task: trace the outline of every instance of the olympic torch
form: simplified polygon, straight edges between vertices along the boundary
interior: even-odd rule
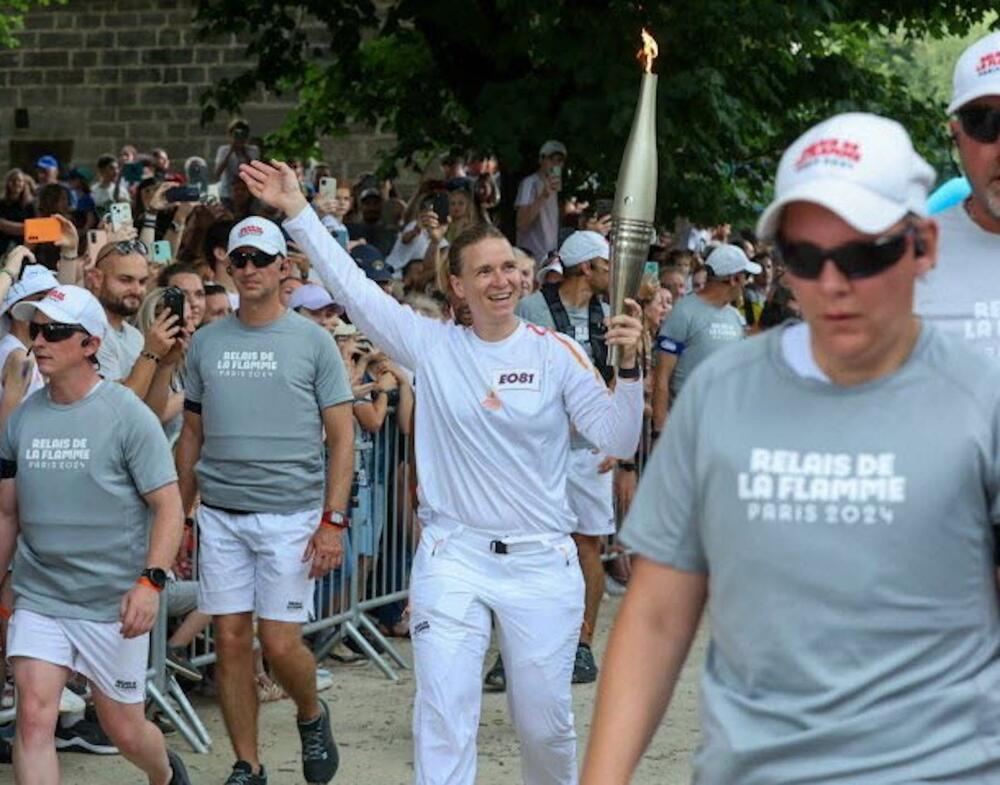
[[[638,101],[618,176],[612,216],[611,246],[611,312],[615,315],[626,313],[624,299],[636,297],[654,231],[658,167],[656,144],[656,107],[657,75],[652,72],[652,64],[658,53],[658,44],[644,28],[642,34],[643,46],[636,57],[643,63],[643,73]],[[611,347],[611,363],[617,370],[619,363],[618,347]]]

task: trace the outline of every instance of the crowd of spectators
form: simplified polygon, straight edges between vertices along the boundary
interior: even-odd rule
[[[38,299],[59,283],[79,284],[93,291],[104,308],[111,327],[98,355],[100,375],[128,386],[155,412],[172,443],[180,433],[184,395],[183,359],[193,332],[239,308],[238,293],[228,270],[227,242],[233,225],[253,214],[279,221],[282,217],[254,199],[238,174],[239,165],[261,157],[261,144],[251,142],[248,123],[235,119],[212,164],[194,156],[176,167],[163,147],[141,152],[129,144],[92,162],[63,162],[44,154],[31,170],[10,169],[0,196],[0,253],[10,285],[0,309],[4,335],[0,345],[0,418],[5,418],[25,396],[45,384],[28,355],[27,325],[12,318],[11,309],[20,299]],[[469,325],[469,312],[448,284],[448,248],[464,230],[499,221],[503,182],[497,159],[488,153],[452,151],[439,158],[439,170],[426,172],[406,200],[393,182],[368,173],[346,182],[334,179],[327,161],[290,161],[303,191],[326,228],[347,249],[367,276],[398,300],[432,318]],[[291,243],[292,274],[281,283],[282,302],[326,329],[341,351],[355,394],[356,450],[351,540],[363,586],[373,586],[379,553],[401,562],[391,571],[398,576],[408,555],[387,544],[387,534],[406,527],[413,543],[416,470],[403,459],[374,461],[373,455],[405,455],[413,417],[413,378],[359,332],[346,312],[319,283],[307,258]],[[657,368],[672,342],[697,342],[697,336],[678,334],[690,326],[671,323],[670,314],[686,298],[709,298],[718,311],[739,325],[737,338],[798,316],[797,306],[767,245],[758,243],[749,229],[734,233],[728,224],[702,229],[682,221],[653,239],[638,300],[647,332],[644,355],[648,413],[655,436],[674,382]],[[560,249],[575,232],[611,234],[610,201],[598,199],[593,206],[562,188],[569,157],[566,145],[551,139],[540,147],[538,169],[514,189],[516,255],[522,271],[522,299],[545,286],[558,290],[563,280],[594,276],[598,258],[564,264]],[[174,669],[194,682],[204,675],[187,661],[188,647],[211,621],[195,609],[192,569],[194,538],[188,537],[177,558],[167,604],[172,618],[169,657]],[[95,721],[68,695],[75,712],[66,715],[57,733],[59,748],[114,751]],[[732,246],[761,269],[759,274],[730,276],[721,290],[709,259],[721,246]],[[49,217],[59,221],[60,239],[49,243],[25,242],[25,221]],[[407,635],[406,604],[397,602],[376,614],[384,635]],[[317,594],[317,611],[334,613],[344,605],[340,571]],[[628,578],[628,561],[622,556],[608,562],[607,590],[620,594]],[[283,696],[258,654],[259,695],[265,701]],[[623,474],[614,481],[619,516],[630,503],[636,484]],[[600,286],[575,287],[606,299],[607,281]],[[389,497],[406,497],[404,515],[386,503]],[[341,645],[333,651],[339,660],[360,657]],[[641,462],[652,441],[647,437],[637,459]],[[116,205],[128,205],[126,220],[121,220]]]

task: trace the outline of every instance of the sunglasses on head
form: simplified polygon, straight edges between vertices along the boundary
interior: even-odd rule
[[[789,243],[779,237],[775,246],[779,260],[794,275],[800,278],[812,280],[819,278],[826,261],[830,259],[847,279],[860,279],[878,275],[898,262],[906,252],[908,237],[914,235],[916,251],[917,240],[915,227],[907,226],[902,232],[870,241],[855,241],[830,249],[824,249],[810,243]]]
[[[123,241],[103,246],[97,256],[95,262],[99,262],[112,253],[116,252],[121,255],[127,255],[133,253],[138,253],[143,256],[148,256],[148,249],[145,243],[140,240],[132,240],[130,241]]]
[[[248,263],[252,263],[258,269],[267,267],[275,261],[277,254],[268,254],[258,249],[257,250],[245,251],[235,250],[228,255],[232,266],[238,269],[242,269],[246,267]]]
[[[957,114],[964,133],[976,141],[985,144],[995,143],[1000,137],[1000,108],[987,106],[971,106],[960,109]]]
[[[29,333],[31,340],[35,340],[40,333],[47,343],[58,343],[66,340],[75,333],[79,333],[88,334],[86,329],[79,325],[54,322],[49,322],[43,324],[32,322],[29,325]]]

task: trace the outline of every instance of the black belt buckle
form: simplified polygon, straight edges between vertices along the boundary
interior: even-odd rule
[[[503,542],[499,540],[494,540],[490,542],[490,551],[496,554],[504,555],[508,554],[508,546]]]

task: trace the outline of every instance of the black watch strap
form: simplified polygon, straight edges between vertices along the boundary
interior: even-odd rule
[[[618,378],[632,380],[641,378],[641,370],[637,364],[634,368],[622,368],[618,370]]]
[[[161,590],[166,587],[168,576],[166,571],[160,568],[154,567],[150,567],[143,570],[141,577],[148,579],[157,589]]]

